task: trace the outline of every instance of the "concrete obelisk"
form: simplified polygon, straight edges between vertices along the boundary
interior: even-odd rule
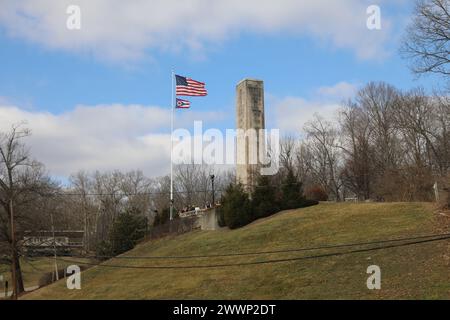
[[[237,84],[236,91],[236,126],[238,133],[236,143],[236,156],[237,160],[236,169],[236,181],[242,183],[247,192],[251,192],[256,184],[256,175],[260,167],[259,159],[260,152],[264,152],[265,144],[260,133],[260,129],[265,129],[264,100],[264,85],[263,81],[254,79],[244,79]],[[239,135],[239,129],[242,129],[245,135]]]

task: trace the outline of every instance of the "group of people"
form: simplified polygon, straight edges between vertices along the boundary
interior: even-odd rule
[[[198,211],[212,208],[213,207],[212,203],[209,202],[205,204],[203,208],[198,207],[194,206],[193,205],[184,207],[181,211],[181,213],[184,213],[192,211]]]

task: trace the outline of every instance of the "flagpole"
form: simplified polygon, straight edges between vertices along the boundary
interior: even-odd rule
[[[171,155],[170,182],[170,221],[173,220],[173,207],[174,203],[173,194],[173,136],[172,138],[174,123],[174,114],[175,94],[174,90],[175,84],[175,75],[173,69],[172,71],[172,92],[171,113],[171,137],[170,135],[171,143]]]

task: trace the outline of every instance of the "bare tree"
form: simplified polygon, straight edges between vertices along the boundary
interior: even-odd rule
[[[340,153],[340,144],[338,138],[338,133],[336,128],[333,123],[324,119],[316,114],[314,119],[305,125],[305,130],[307,134],[308,142],[308,148],[310,149],[312,157],[311,166],[311,171],[315,176],[316,179],[324,189],[331,193],[337,201],[341,201],[341,193],[342,181],[340,177],[341,158]]]
[[[372,179],[374,174],[372,168],[372,162],[373,156],[372,147],[370,144],[370,120],[366,113],[355,103],[350,101],[340,112],[340,117],[341,135],[342,143],[341,147],[344,152],[345,164],[342,174],[345,186],[356,195],[358,199],[370,199],[372,192]]]
[[[448,143],[450,124],[450,105],[447,97],[443,96],[438,96],[432,97],[426,96],[423,90],[419,88],[408,92],[404,94],[399,102],[396,114],[396,120],[399,127],[407,144],[403,151],[407,154],[411,154],[411,159],[417,167],[423,167],[428,166],[441,177],[446,174],[449,167],[449,156],[450,152]]]
[[[176,202],[183,206],[187,206],[200,205],[197,203],[196,191],[200,189],[199,183],[200,177],[200,166],[193,163],[191,164],[184,164],[176,166],[175,171],[175,176]]]
[[[151,187],[151,199],[150,199],[153,212],[154,213],[158,212],[159,213],[170,206],[169,193],[170,195],[170,176],[165,176],[153,179],[152,178],[150,189]]]
[[[395,122],[395,116],[398,99],[398,93],[397,89],[390,85],[383,82],[376,83],[372,82],[359,90],[356,100],[358,104],[365,114],[369,117],[370,131],[370,139],[372,144],[375,149],[376,161],[376,169],[379,175],[383,174],[387,171],[395,171],[399,160],[402,154],[399,148],[397,136],[398,132]]]
[[[123,174],[121,185],[121,189],[125,195],[126,199],[126,207],[133,208],[144,215],[148,212],[150,204],[150,199],[149,195],[151,183],[149,179],[145,177],[142,171],[138,170],[132,171]]]
[[[436,136],[435,136],[438,153],[439,163],[439,167],[443,176],[448,175],[450,171],[450,97],[447,95],[438,92],[434,94],[433,101],[436,107],[433,114],[435,114]]]
[[[92,207],[89,195],[93,187],[93,182],[89,174],[84,171],[80,171],[75,174],[71,175],[70,182],[73,187],[73,189],[78,195],[77,203],[76,208],[81,209],[84,229],[84,241],[85,251],[88,252],[90,248],[90,235],[91,233],[90,222],[92,210],[90,210]]]
[[[296,151],[295,160],[298,178],[303,184],[307,188],[311,187],[318,182],[313,178],[314,171],[313,173],[313,165],[314,157],[308,141],[301,141]]]
[[[446,76],[450,75],[450,0],[418,0],[416,4],[413,21],[407,29],[405,38],[404,38],[401,51],[406,58],[412,59],[411,70],[417,74],[432,73],[436,73]]]
[[[297,142],[294,136],[290,135],[284,137],[283,138],[280,143],[280,164],[283,169],[287,172],[287,171],[296,172],[294,171],[296,156]]]
[[[110,228],[121,211],[123,202],[125,195],[121,189],[121,183],[124,175],[118,171],[105,173],[95,172],[94,177],[94,189],[96,196],[96,201],[98,208],[95,221],[96,241],[98,243],[107,239],[109,234]]]
[[[214,166],[206,165],[184,164],[182,165],[178,165],[175,169],[175,178],[176,202],[182,206],[180,207],[189,207],[193,205],[198,206],[204,206],[212,202],[212,192],[211,175],[215,175],[215,185],[220,186],[225,177],[215,170]]]
[[[23,281],[19,258],[17,237],[16,230],[16,221],[21,213],[15,211],[17,203],[22,195],[32,189],[34,180],[32,168],[39,165],[30,159],[28,151],[22,143],[22,139],[30,135],[30,131],[20,125],[13,125],[11,129],[8,133],[0,133],[0,203],[6,213],[6,217],[2,217],[2,237],[6,239],[9,243],[11,252],[10,256],[13,287],[13,297],[17,298],[18,294],[24,291]]]

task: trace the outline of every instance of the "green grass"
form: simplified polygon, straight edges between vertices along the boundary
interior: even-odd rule
[[[115,269],[107,267],[95,267],[82,273],[82,290],[68,290],[64,280],[24,296],[28,299],[438,299],[450,299],[450,240],[436,242],[346,255],[299,261],[234,267],[203,269],[156,270],[146,269]],[[448,218],[435,214],[430,204],[416,203],[368,203],[364,204],[323,204],[313,207],[280,213],[237,230],[197,231],[183,235],[140,244],[126,255],[132,256],[169,255],[194,255],[275,250],[395,238],[450,232]],[[134,260],[114,259],[104,264],[143,266],[194,265],[233,263],[304,256],[337,251],[337,249],[254,256],[181,260]],[[374,264],[380,266],[382,274],[382,289],[373,291],[366,289],[367,267]]]

